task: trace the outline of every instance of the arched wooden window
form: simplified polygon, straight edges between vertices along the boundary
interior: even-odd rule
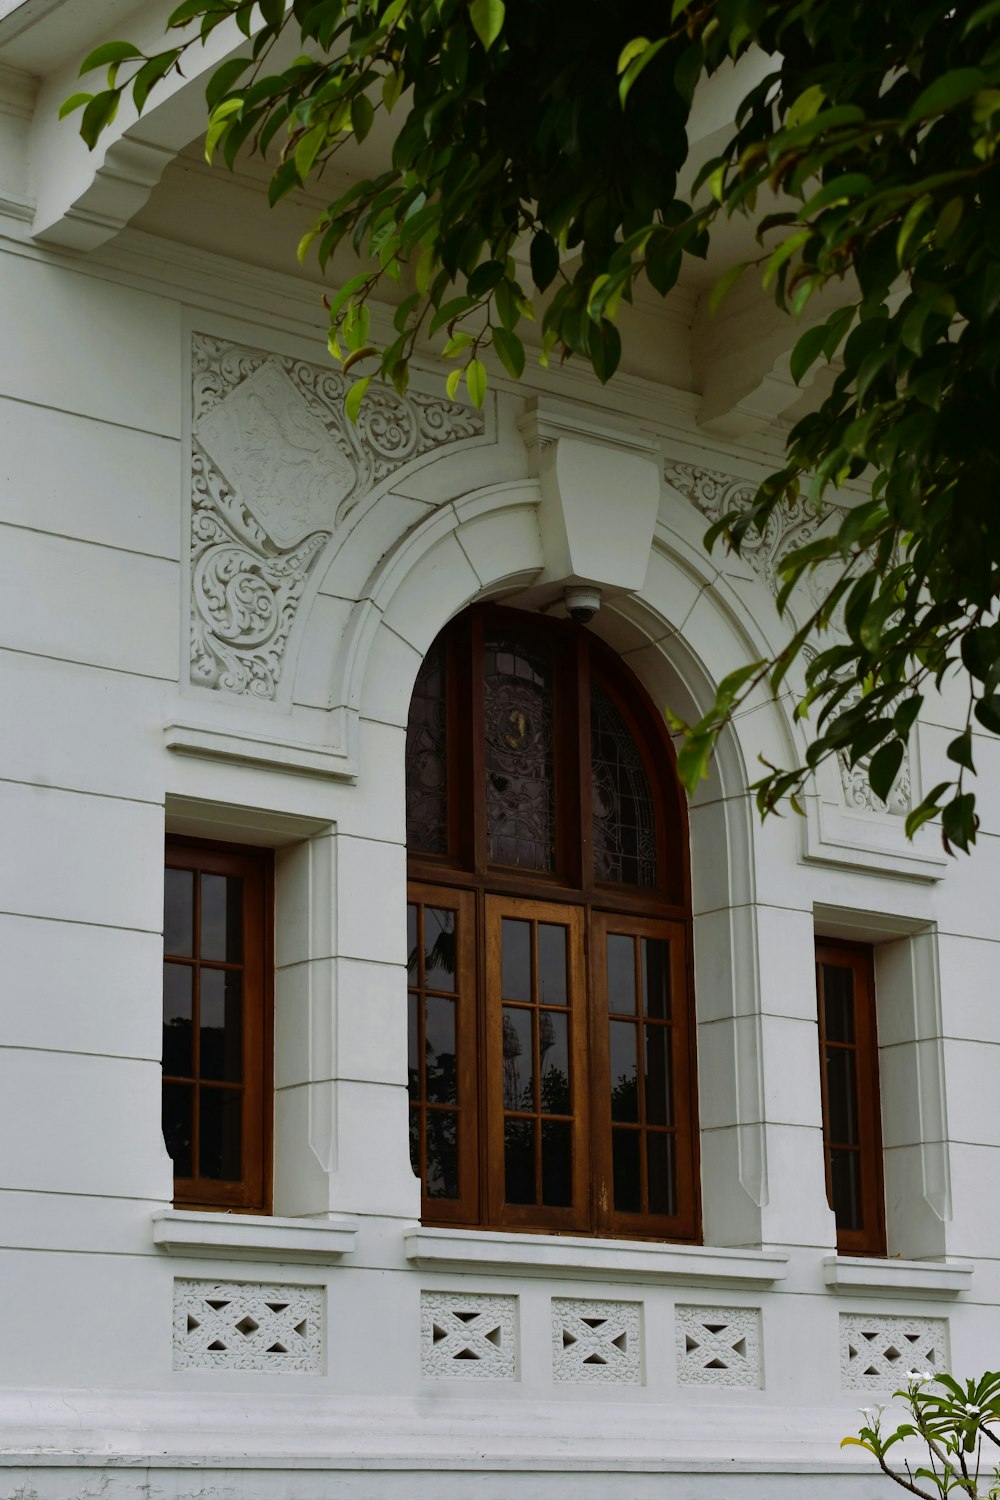
[[[663,723],[624,666],[585,629],[516,611],[478,606],[459,617],[435,641],[422,664],[412,696],[407,748],[410,1157],[422,1184],[424,1222],[691,1240],[698,1232],[696,1136],[686,816]]]

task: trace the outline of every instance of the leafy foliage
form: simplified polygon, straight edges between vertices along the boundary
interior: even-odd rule
[[[983,1440],[1000,1449],[1000,1440],[990,1428],[1000,1420],[1000,1374],[987,1372],[978,1380],[968,1379],[963,1386],[948,1374],[909,1372],[907,1386],[893,1393],[907,1408],[907,1418],[891,1432],[883,1432],[883,1406],[862,1410],[865,1421],[858,1437],[845,1437],[840,1446],[856,1445],[873,1454],[885,1474],[903,1488],[924,1500],[945,1500],[954,1492],[968,1500],[997,1500],[1000,1495],[1000,1468],[993,1465],[988,1479],[982,1473]],[[894,1454],[894,1466],[886,1459],[890,1451],[906,1438],[922,1442],[928,1459],[916,1467]]]
[[[209,157],[276,147],[271,203],[319,175],[348,139],[367,136],[380,110],[398,118],[387,170],[336,195],[298,247],[325,267],[345,240],[370,264],[330,298],[330,349],[347,370],[366,360],[403,392],[417,339],[431,337],[455,366],[446,384],[483,404],[488,346],[514,379],[524,370],[523,320],[540,318],[542,358],[580,356],[607,382],[621,359],[617,311],[641,279],[666,297],[688,256],[704,256],[717,219],[742,214],[756,225],[764,285],[793,317],[829,282],[843,283],[839,308],[801,333],[790,360],[796,381],[823,360],[833,375],[828,396],[790,432],[785,466],[762,485],[749,509],[725,517],[707,536],[737,550],[778,508],[804,495],[830,522],[816,539],[781,559],[782,610],[804,575],[833,576],[824,601],[775,658],[725,680],[711,710],[687,732],[680,768],[690,789],[704,775],[720,729],[761,682],[778,694],[794,661],[811,644],[799,716],[816,715],[804,765],[769,768],[754,789],[763,812],[796,797],[810,771],[831,754],[867,762],[874,792],[888,794],[927,689],[962,671],[969,686],[968,721],[947,752],[956,770],[909,814],[908,833],[940,813],[946,846],[967,850],[975,837],[973,727],[1000,734],[1000,624],[996,622],[1000,529],[993,521],[1000,457],[995,433],[1000,355],[1000,0],[973,7],[946,0],[642,0],[623,6],[575,0],[294,0],[287,14],[284,0],[183,0],[168,22],[181,39],[153,56],[113,41],[87,57],[80,72],[107,68],[107,87],[66,101],[64,112],[82,107],[81,134],[93,147],[130,89],[136,106],[221,24],[247,37],[247,51],[217,67],[207,87]],[[677,177],[688,155],[687,124],[697,82],[754,48],[773,59],[773,70],[743,101],[728,149],[701,170],[693,206],[677,198]],[[369,302],[384,277],[403,282],[389,346],[370,342]],[[291,29],[305,50],[288,66],[270,68],[275,46]],[[834,503],[845,481],[865,482],[868,497],[847,507]],[[747,267],[737,265],[714,288],[716,306]],[[369,376],[349,396],[355,417]]]

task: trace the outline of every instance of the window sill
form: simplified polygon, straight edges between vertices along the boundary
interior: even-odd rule
[[[354,1251],[358,1225],[355,1219],[323,1221],[183,1210],[166,1210],[153,1214],[153,1241],[160,1249],[169,1253],[197,1257],[305,1262],[326,1264]]]
[[[827,1286],[838,1292],[868,1295],[916,1295],[932,1297],[949,1297],[970,1289],[974,1266],[964,1262],[918,1261],[848,1256],[831,1256],[824,1259],[824,1273]]]
[[[667,1243],[614,1240],[597,1241],[587,1238],[417,1227],[405,1234],[405,1254],[412,1263],[425,1269],[466,1268],[489,1274],[561,1274],[620,1282],[699,1281],[733,1284],[767,1284],[784,1279],[788,1256],[782,1252],[711,1248]]]

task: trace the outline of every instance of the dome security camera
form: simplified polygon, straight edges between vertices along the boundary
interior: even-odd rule
[[[588,624],[601,607],[601,592],[597,587],[577,586],[570,586],[564,589],[564,602],[571,618],[580,625]]]

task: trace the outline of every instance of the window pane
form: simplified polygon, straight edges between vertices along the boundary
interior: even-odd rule
[[[634,938],[619,934],[609,934],[607,938],[608,998],[609,1011],[634,1014],[636,1009],[634,957]]]
[[[502,921],[502,971],[501,982],[503,999],[526,1001],[532,1000],[530,941],[530,923],[505,917]]]
[[[425,1028],[426,1097],[429,1102],[452,1103],[457,1102],[457,1068],[455,1026],[455,1001],[431,995],[426,997]]]
[[[591,730],[593,841],[596,880],[647,886],[656,885],[656,836],[654,811],[648,778],[641,755],[618,709],[596,682],[591,684]]]
[[[670,943],[661,939],[649,940],[642,938],[640,942],[640,966],[643,988],[643,1007],[646,1015],[659,1019],[669,1019],[671,1002],[670,989]]]
[[[633,1023],[612,1020],[610,1026],[611,1115],[614,1120],[639,1121],[637,1046],[637,1029]]]
[[[512,639],[495,639],[484,642],[487,833],[490,862],[533,869],[552,869],[554,862],[554,789],[552,664],[549,653]]]
[[[164,963],[163,1021],[163,1070],[166,1075],[193,1076],[192,1044],[192,1012],[193,970],[190,966],[174,963]]]
[[[645,1030],[645,1101],[646,1121],[651,1124],[670,1125],[674,1123],[673,1110],[670,1045],[672,1031],[668,1026],[646,1025]]]
[[[172,955],[193,956],[194,872],[187,870],[169,868],[165,869],[164,914],[164,953]]]
[[[837,1229],[852,1230],[864,1228],[861,1204],[860,1161],[859,1153],[854,1151],[832,1150],[830,1154],[832,1199]]]
[[[569,1114],[571,1109],[570,1086],[570,1070],[568,1048],[568,1017],[565,1013],[543,1010],[538,1013],[541,1090],[541,1112],[549,1114]]]
[[[415,1177],[421,1178],[420,1144],[420,1130],[421,1110],[412,1108],[409,1112],[409,1138],[411,1169]]]
[[[566,972],[566,954],[567,932],[566,927],[540,922],[537,926],[538,999],[541,1004],[565,1005],[567,1001]]]
[[[532,1010],[506,1006],[503,1008],[502,1031],[503,1069],[503,1098],[505,1111],[531,1111],[535,1109],[532,1032]]]
[[[419,1064],[420,1060],[419,1041],[419,1007],[420,1001],[418,993],[412,991],[408,992],[408,1067],[409,1097],[414,1100],[420,1100],[420,1075]]]
[[[239,1181],[241,1177],[242,1090],[204,1087],[200,1091],[199,1173],[202,1178],[227,1181]]]
[[[429,907],[424,907],[425,985],[429,988],[453,992],[455,988],[456,940],[456,913],[452,910]]]
[[[407,843],[410,850],[431,853],[447,853],[447,713],[445,651],[441,642],[434,642],[418,672],[410,704],[405,751]]]
[[[856,1061],[853,1049],[831,1047],[826,1050],[826,1071],[829,1139],[833,1143],[844,1145],[858,1143],[858,1127],[856,1107]]]
[[[673,1135],[650,1131],[646,1137],[649,1206],[650,1213],[672,1216],[677,1212],[676,1173],[675,1164],[675,1139]]]
[[[853,1043],[855,1039],[854,1024],[854,1007],[853,972],[850,968],[824,964],[822,968],[825,1037],[827,1041]]]
[[[535,1182],[535,1122],[531,1120],[506,1118],[504,1124],[505,1171],[505,1198],[509,1204],[534,1204],[537,1198]]]
[[[572,1125],[568,1122],[542,1121],[542,1201],[546,1206],[561,1207],[572,1206]]]
[[[179,1177],[188,1178],[192,1175],[192,1112],[193,1090],[191,1085],[167,1083],[163,1088],[162,1113],[162,1130],[167,1151],[173,1161],[175,1174]]]
[[[206,874],[201,875],[201,959],[240,963],[242,959],[242,926],[243,882],[240,877]]]
[[[453,1199],[458,1197],[458,1160],[457,1117],[453,1112],[427,1109],[425,1113],[427,1164],[426,1191],[429,1197]]]
[[[418,924],[418,906],[412,903],[407,905],[407,938],[408,970],[410,982],[416,985],[419,981]]]
[[[242,1030],[241,999],[242,977],[238,972],[202,968],[200,974],[200,1074],[201,1078],[239,1082],[242,1077]]]
[[[613,1129],[612,1134],[613,1176],[613,1198],[615,1210],[619,1212],[639,1213],[641,1208],[640,1147],[643,1134],[637,1130]]]

